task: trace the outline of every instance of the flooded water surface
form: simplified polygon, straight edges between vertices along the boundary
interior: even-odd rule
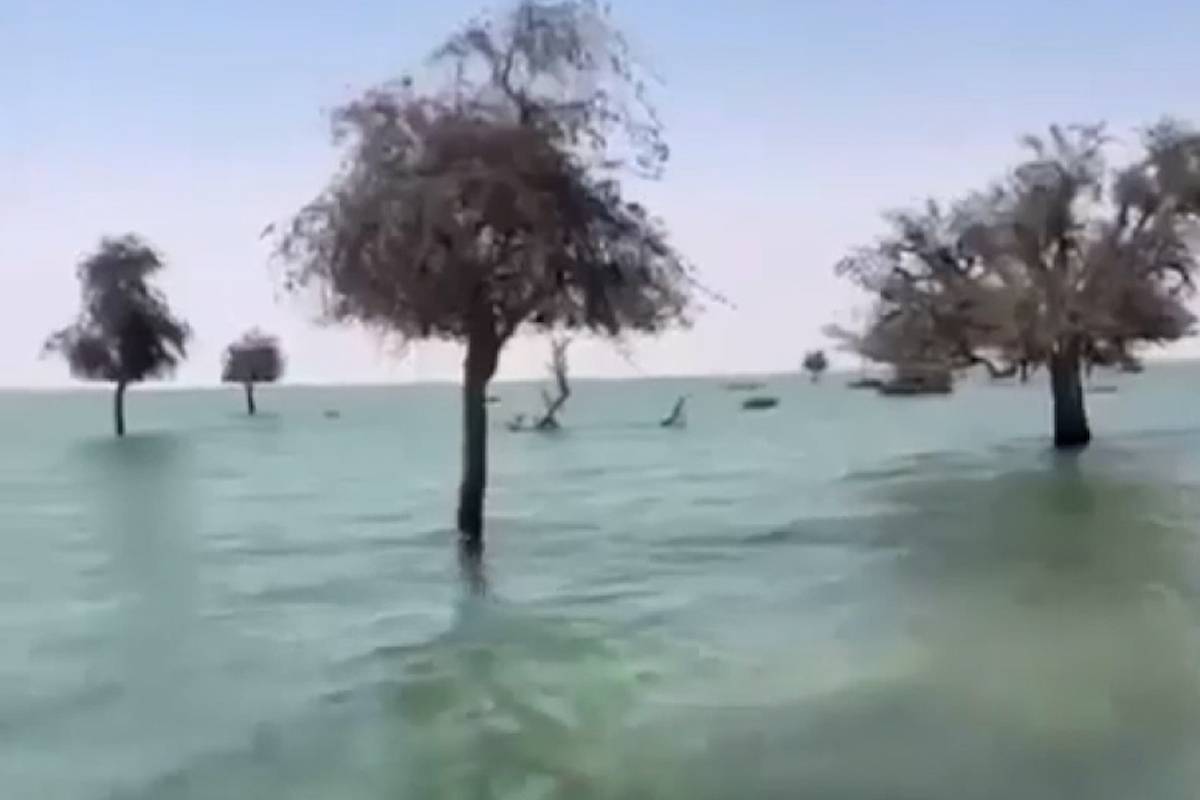
[[[846,389],[837,375],[816,386],[792,377],[768,381],[779,407],[749,414],[719,381],[579,382],[558,435],[507,432],[503,418],[538,407],[536,386],[500,385],[492,412],[492,470],[483,596],[466,589],[450,531],[459,454],[457,393],[451,386],[262,390],[259,418],[242,417],[240,395],[230,392],[131,392],[127,440],[109,438],[105,393],[0,394],[0,783],[5,797],[50,800],[484,798],[800,798],[886,800],[1195,798],[1200,770],[1200,367],[1172,364],[1113,381],[1119,391],[1089,397],[1097,443],[1077,458],[1048,452],[1049,403],[1045,387],[967,385],[948,398],[889,400]],[[681,393],[691,393],[687,430],[663,430],[656,424]]]

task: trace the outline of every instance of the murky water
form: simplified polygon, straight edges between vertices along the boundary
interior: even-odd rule
[[[0,394],[0,782],[5,797],[45,800],[183,798],[807,798],[968,800],[972,798],[1195,798],[1200,773],[1200,368],[1178,364],[1119,381],[1120,392],[1090,398],[1098,443],[1080,458],[1057,458],[1044,447],[1050,409],[1043,388],[968,386],[948,399],[892,400],[793,379],[771,381],[781,407],[748,415],[718,382],[579,383],[560,437],[508,433],[498,418],[537,407],[535,387],[501,385],[494,420],[486,597],[465,591],[449,531],[458,458],[458,400],[452,387],[264,390],[260,419],[242,418],[237,392],[133,393],[129,403],[130,439],[109,439],[107,396],[100,394]],[[682,391],[692,392],[689,429],[666,432],[655,425]]]

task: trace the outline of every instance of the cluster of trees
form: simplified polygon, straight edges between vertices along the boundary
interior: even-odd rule
[[[617,338],[687,324],[701,292],[691,267],[669,242],[664,225],[623,192],[620,176],[658,177],[669,157],[658,118],[647,98],[648,76],[595,0],[523,0],[512,12],[474,20],[434,50],[431,59],[450,80],[423,89],[406,77],[374,87],[333,112],[333,138],[346,157],[327,187],[274,234],[288,292],[318,296],[322,315],[329,321],[359,324],[402,340],[443,339],[464,344],[462,387],[463,454],[456,524],[466,551],[481,550],[486,482],[488,389],[505,345],[521,331],[555,332],[551,370],[557,388],[533,428],[551,430],[570,393],[566,363],[567,333],[584,329]],[[1135,365],[1138,343],[1171,341],[1186,334],[1194,321],[1185,304],[1196,267],[1192,245],[1200,216],[1200,136],[1182,124],[1166,121],[1145,132],[1143,154],[1119,170],[1107,165],[1108,140],[1101,127],[1052,128],[1048,138],[1028,137],[1029,157],[993,186],[954,202],[891,215],[892,233],[842,259],[836,269],[874,296],[873,315],[861,331],[835,331],[867,358],[899,366],[962,369],[981,365],[997,377],[1046,366],[1052,378],[1055,444],[1072,448],[1090,440],[1079,375],[1088,365]],[[79,266],[83,305],[76,322],[50,336],[45,349],[62,354],[77,377],[114,383],[116,433],[124,433],[123,399],[127,385],[170,373],[186,355],[190,331],[151,281],[164,264],[153,248],[135,236],[107,240]],[[254,386],[280,378],[285,363],[277,340],[255,329],[227,349],[221,378],[244,385],[248,413],[255,413]],[[815,382],[829,365],[823,351],[812,351],[803,362]],[[682,423],[683,397],[664,426]]]
[[[457,523],[464,545],[477,552],[482,544],[486,468],[487,390],[506,342],[523,330],[588,330],[615,337],[688,323],[697,287],[691,268],[670,243],[663,225],[641,205],[623,195],[621,173],[656,178],[669,158],[660,123],[646,95],[650,79],[601,5],[593,0],[525,0],[509,13],[474,20],[434,50],[431,61],[451,78],[425,90],[406,77],[377,86],[333,112],[334,141],[346,151],[343,166],[320,195],[275,233],[287,291],[318,295],[323,315],[330,321],[356,323],[404,340],[445,339],[463,343],[463,463]],[[149,280],[163,265],[152,249],[134,237],[108,240],[79,267],[85,301],[78,322],[51,337],[46,349],[63,353],[77,377],[115,382],[117,433],[124,433],[123,398],[127,384],[170,373],[185,356],[190,333]],[[253,331],[228,350],[222,377],[245,385],[248,410],[254,411],[253,384],[279,378],[284,364],[276,341]],[[537,427],[550,430],[568,394],[565,339],[557,339],[552,363],[558,394],[549,397]]]
[[[1141,137],[1142,150],[1133,161],[1117,169],[1108,164],[1112,141],[1101,126],[1051,127],[1048,136],[1024,138],[1029,155],[1001,180],[946,206],[930,201],[925,208],[888,215],[892,231],[875,244],[853,251],[835,269],[875,297],[869,322],[860,331],[833,331],[866,358],[896,366],[956,370],[980,366],[994,377],[1024,375],[1041,365],[1050,373],[1055,446],[1079,448],[1091,440],[1080,373],[1094,366],[1120,366],[1136,372],[1138,344],[1171,342],[1190,333],[1194,319],[1186,304],[1194,289],[1195,245],[1200,229],[1200,134],[1181,122],[1167,120],[1148,128]]]
[[[135,235],[104,239],[96,252],[83,260],[77,269],[82,294],[80,311],[75,322],[51,334],[44,346],[44,352],[60,354],[67,362],[72,374],[81,379],[115,384],[113,412],[115,433],[122,437],[126,431],[124,401],[128,385],[170,375],[187,355],[187,346],[192,329],[171,310],[163,293],[153,284],[153,277],[164,268],[164,262],[155,249]],[[283,375],[284,359],[278,339],[253,329],[225,351],[222,379],[244,385],[249,415],[255,413],[254,384],[277,381]]]

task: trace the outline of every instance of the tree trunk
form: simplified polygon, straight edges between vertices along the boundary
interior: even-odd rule
[[[114,426],[116,436],[121,437],[125,435],[124,397],[127,385],[124,381],[117,382],[114,398]]]
[[[484,499],[487,479],[487,420],[486,397],[488,384],[495,371],[499,347],[490,336],[473,335],[468,342],[464,368],[463,399],[463,459],[457,520],[463,546],[469,551],[479,552],[482,548]]]
[[[1051,354],[1050,363],[1051,383],[1054,413],[1054,443],[1056,448],[1064,449],[1085,447],[1089,442],[1091,437],[1086,415],[1081,377],[1080,351],[1078,341],[1068,340],[1060,343]]]
[[[244,386],[247,410],[248,415],[252,416],[256,414],[256,407],[254,397],[254,386],[252,382],[246,382]]]

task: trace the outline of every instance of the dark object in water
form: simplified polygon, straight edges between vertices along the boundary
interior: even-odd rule
[[[881,394],[889,396],[910,396],[926,394],[949,394],[952,390],[952,377],[950,371],[945,369],[907,366],[897,370],[896,375],[890,380],[881,384],[878,389]]]
[[[1088,387],[1087,392],[1090,394],[1110,394],[1118,392],[1118,387],[1114,385],[1097,385],[1095,386]]]
[[[742,403],[742,410],[763,410],[773,408],[779,404],[778,398],[766,396],[757,396],[749,398]]]
[[[489,404],[495,404],[500,402],[501,398],[496,395],[488,395],[486,398],[486,402]]]
[[[336,419],[340,418],[340,412],[336,410],[329,409],[324,411],[324,417],[330,419]]]
[[[932,384],[909,381],[892,380],[880,386],[878,391],[884,396],[912,396],[926,394],[949,394],[953,390],[949,384]]]
[[[881,389],[884,383],[881,379],[875,378],[867,378],[863,377],[847,382],[847,388],[852,389]]]
[[[729,391],[748,391],[762,388],[765,385],[761,382],[755,381],[731,381],[723,384],[723,388]]]
[[[682,395],[677,401],[669,415],[660,422],[661,427],[668,428],[679,428],[686,427],[686,421],[685,408],[687,397]]]

